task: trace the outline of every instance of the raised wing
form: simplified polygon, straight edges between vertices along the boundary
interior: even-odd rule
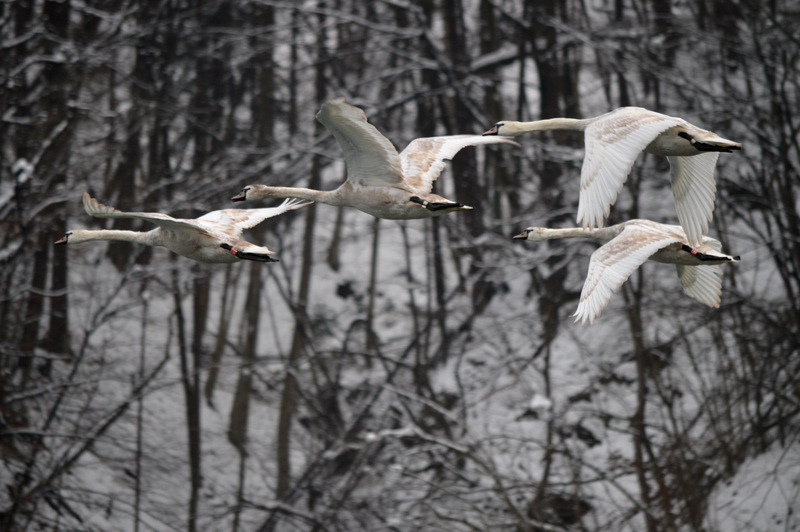
[[[128,218],[145,220],[153,223],[165,229],[177,231],[185,231],[187,230],[204,232],[204,228],[194,220],[176,219],[168,215],[159,213],[129,212],[124,212],[110,206],[100,203],[85,191],[82,198],[85,211],[91,216],[101,218]]]
[[[578,307],[574,315],[576,321],[593,323],[593,321],[607,305],[613,295],[637,268],[656,252],[672,243],[682,241],[677,235],[648,231],[631,223],[617,236],[596,250],[591,257],[587,277],[582,290]]]
[[[668,156],[670,167],[674,199],[678,218],[685,232],[690,245],[695,246],[700,244],[703,236],[708,230],[708,225],[713,216],[716,188],[714,176],[714,172],[720,152],[708,152],[692,156]]]
[[[519,145],[509,137],[495,136],[469,135],[453,135],[449,136],[430,137],[414,139],[399,155],[402,168],[402,173],[408,185],[423,193],[429,193],[434,182],[444,169],[446,162],[450,160],[464,147],[482,144],[494,144],[505,143]]]
[[[661,133],[670,128],[683,123],[681,120],[655,113],[649,114],[634,121],[629,117],[615,112],[591,122],[585,129],[585,154],[582,169],[577,222],[585,227],[602,227],[604,218],[610,214],[610,210],[629,174],[635,160],[644,149]]]
[[[718,265],[711,265],[689,266],[677,265],[678,276],[685,293],[694,299],[710,307],[719,308],[720,301],[722,268]]]
[[[227,209],[212,211],[196,219],[201,222],[211,222],[215,224],[227,225],[235,228],[234,234],[238,237],[241,233],[243,229],[252,228],[267,219],[284,213],[288,211],[304,207],[314,202],[298,199],[287,199],[277,207],[252,209]]]
[[[402,169],[398,152],[391,142],[373,126],[367,122],[366,116],[362,110],[346,103],[343,97],[324,103],[316,117],[334,136],[343,151],[348,171],[348,180],[367,186],[383,186],[402,182]]]

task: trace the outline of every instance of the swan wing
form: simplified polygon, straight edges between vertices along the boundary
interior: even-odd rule
[[[343,97],[324,103],[316,117],[334,136],[343,151],[348,171],[348,180],[360,185],[369,186],[385,186],[402,182],[402,168],[397,150],[388,139],[369,123],[363,110],[346,103]]]
[[[713,217],[716,188],[714,176],[714,171],[720,152],[707,152],[692,156],[668,156],[671,175],[673,192],[678,219],[685,231],[690,245],[694,246],[701,243],[703,235],[707,232],[709,223]]]
[[[677,265],[678,276],[685,293],[690,297],[710,307],[718,308],[720,303],[722,268],[718,265],[707,265],[691,266]]]
[[[175,231],[200,231],[205,232],[205,228],[195,220],[177,219],[165,214],[159,213],[133,212],[124,212],[110,206],[100,203],[86,192],[83,192],[83,203],[85,211],[91,216],[101,218],[128,218],[145,220],[153,223],[164,229]]]
[[[482,144],[492,144],[507,143],[518,145],[515,141],[508,137],[496,136],[468,135],[451,135],[434,137],[418,138],[412,141],[399,155],[402,167],[402,173],[405,178],[406,184],[423,193],[431,192],[433,184],[443,170],[447,162],[453,158],[460,150],[466,147]]]
[[[577,222],[585,227],[601,227],[628,176],[636,158],[658,135],[670,128],[684,123],[682,120],[652,112],[638,112],[633,116],[629,113],[610,113],[593,120],[585,129],[585,154],[581,172],[581,180]]]
[[[722,243],[718,240],[712,237],[706,236],[703,239],[702,244],[706,246],[719,253],[722,253]]]
[[[277,216],[291,210],[297,209],[309,205],[314,202],[297,199],[287,199],[277,207],[250,209],[227,209],[212,211],[198,218],[198,222],[208,222],[222,226],[233,228],[231,235],[239,236],[244,229],[251,228],[272,217]]]
[[[596,250],[591,256],[587,277],[582,290],[578,307],[574,315],[576,321],[592,323],[609,302],[612,296],[638,267],[659,250],[673,243],[681,241],[680,237],[674,234],[643,229],[629,223],[620,234]]]

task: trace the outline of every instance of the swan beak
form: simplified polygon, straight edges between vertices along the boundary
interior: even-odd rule
[[[66,235],[54,243],[54,245],[60,245],[67,244],[68,240],[68,235]]]
[[[245,201],[246,199],[246,192],[242,191],[242,192],[232,197],[232,201],[236,202],[241,201]]]
[[[496,125],[490,129],[482,134],[483,136],[492,135],[498,135],[499,129],[500,128]]]
[[[521,233],[512,237],[514,239],[527,239],[529,233],[528,230],[526,230]]]

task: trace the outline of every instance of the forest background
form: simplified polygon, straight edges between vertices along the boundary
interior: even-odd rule
[[[509,530],[532,531],[597,530],[797,530],[800,525],[800,357],[800,179],[800,7],[790,0],[381,0],[375,1],[17,0],[0,4],[0,505],[0,530]],[[587,117],[632,104],[679,117],[743,144],[743,151],[720,156],[712,234],[742,261],[724,268],[722,306],[711,310],[684,296],[671,266],[647,263],[630,278],[592,327],[571,323],[593,244],[579,241],[528,243],[509,239],[528,225],[574,225],[582,150],[581,134],[556,132],[519,136],[520,145],[463,149],[436,184],[438,191],[475,209],[428,220],[394,222],[321,204],[286,214],[250,231],[248,238],[278,251],[279,264],[200,265],[162,250],[121,243],[53,247],[68,228],[150,228],[129,220],[102,221],[87,217],[79,200],[84,189],[122,210],[155,211],[188,217],[224,207],[248,182],[333,189],[345,178],[341,149],[314,117],[322,101],[345,96],[401,149],[415,137],[483,132],[500,119]],[[612,213],[610,223],[638,217],[676,224],[666,159],[640,156]]]

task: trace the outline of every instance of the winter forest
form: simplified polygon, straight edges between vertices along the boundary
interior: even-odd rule
[[[122,0],[15,0],[0,3],[0,531],[356,531],[800,531],[800,354],[800,8],[792,0],[304,0]],[[677,117],[743,144],[741,151],[721,154],[716,170],[716,208],[708,232],[741,262],[723,265],[721,307],[713,309],[685,296],[672,265],[647,262],[631,276],[592,325],[573,322],[594,242],[576,239],[542,242],[511,240],[528,226],[575,227],[584,143],[580,131],[529,132],[509,144],[465,147],[435,182],[435,192],[475,208],[429,219],[394,221],[320,203],[272,217],[243,236],[276,252],[277,263],[202,264],[160,248],[125,242],[52,245],[70,229],[153,229],[144,220],[91,218],[82,208],[82,192],[119,209],[193,218],[215,209],[277,207],[278,199],[231,203],[247,183],[334,190],[346,177],[341,147],[315,116],[323,102],[342,96],[402,150],[415,137],[482,133],[499,121],[594,117],[621,106],[638,106]],[[607,224],[638,218],[677,224],[667,159],[642,153],[611,211]]]

